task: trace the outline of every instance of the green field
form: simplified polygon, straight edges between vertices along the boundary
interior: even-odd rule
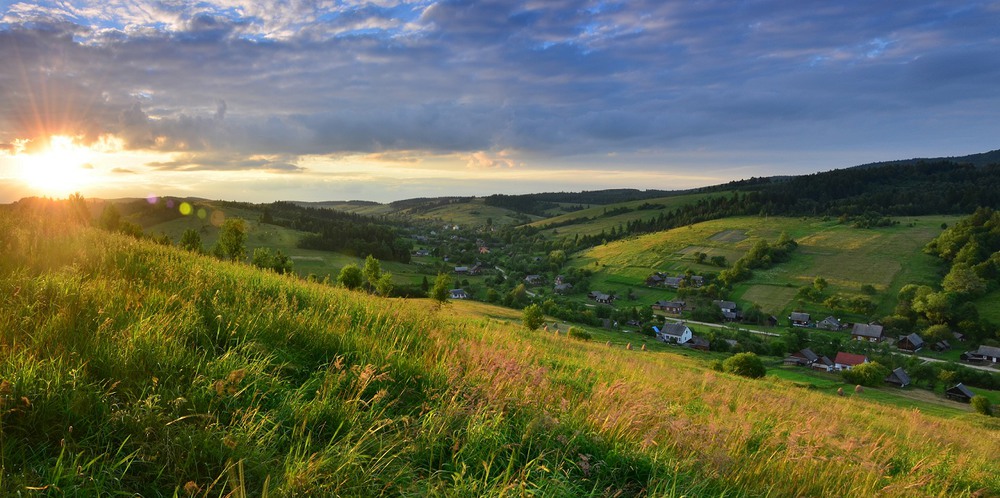
[[[595,269],[594,287],[605,291],[613,289],[624,295],[623,288],[642,286],[646,277],[656,270],[678,275],[689,268],[696,273],[718,272],[721,268],[695,262],[693,253],[699,251],[711,256],[722,255],[731,263],[740,257],[758,240],[774,242],[784,231],[800,244],[788,261],[765,270],[755,270],[751,279],[736,286],[733,297],[745,305],[756,303],[766,312],[782,317],[798,307],[820,314],[832,312],[814,303],[798,303],[795,298],[799,287],[810,284],[815,277],[822,277],[830,284],[826,294],[859,295],[863,285],[871,285],[877,290],[876,299],[879,314],[887,314],[895,303],[895,295],[902,286],[911,283],[934,285],[939,279],[939,264],[936,259],[921,252],[922,247],[940,232],[942,223],[953,223],[957,217],[931,216],[901,219],[898,226],[876,229],[857,229],[830,220],[774,217],[746,217],[726,218],[608,243],[582,252],[571,261],[575,267]],[[672,296],[669,290],[650,290],[642,301],[643,305]]]
[[[551,224],[559,224],[569,222],[573,220],[580,220],[579,222],[542,231],[546,236],[571,238],[577,235],[596,235],[603,231],[610,232],[611,229],[635,220],[655,218],[663,211],[669,211],[684,205],[694,203],[704,198],[728,194],[726,193],[717,193],[713,194],[687,194],[654,199],[624,202],[605,206],[596,206],[536,221],[529,225],[539,227]],[[627,208],[636,210],[620,214],[607,216],[604,214],[617,208]],[[652,205],[661,207],[652,209],[636,209],[643,204]]]
[[[1000,493],[995,450],[1000,441],[994,419],[945,411],[919,410],[857,395],[840,398],[775,379],[750,380],[708,369],[709,356],[658,345],[646,351],[621,347],[622,333],[593,330],[599,338],[586,342],[519,326],[517,312],[476,303],[453,303],[440,308],[425,300],[385,299],[313,283],[74,224],[51,211],[42,216],[1,211],[0,220],[0,436],[0,494],[12,496],[796,496],[967,496]]]

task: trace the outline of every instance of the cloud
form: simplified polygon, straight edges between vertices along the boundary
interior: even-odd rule
[[[295,173],[305,171],[305,168],[296,165],[297,158],[293,157],[276,155],[266,156],[246,156],[239,154],[211,153],[189,153],[181,155],[170,161],[154,162],[147,163],[145,165],[161,171],[239,171],[252,170],[279,173]]]
[[[466,167],[479,169],[498,168],[512,168],[524,165],[515,159],[512,151],[503,150],[498,152],[481,151],[477,151],[467,156]]]
[[[264,2],[245,0],[177,2],[111,0],[107,2],[15,2],[0,15],[0,143],[10,144],[59,132],[92,144],[109,135],[120,138],[124,148],[178,154],[155,167],[166,170],[243,170],[298,171],[296,158],[308,155],[362,155],[399,162],[429,154],[453,154],[475,168],[509,167],[510,157],[492,151],[514,150],[546,158],[603,157],[620,150],[668,151],[702,147],[741,150],[793,150],[820,137],[841,147],[872,146],[888,139],[943,143],[968,135],[967,129],[1000,131],[994,117],[1000,108],[994,89],[1000,63],[1000,43],[994,35],[1000,12],[985,6],[933,2],[888,6],[875,2],[848,5],[828,2],[703,3],[638,0],[632,2],[457,0],[428,1]],[[923,117],[962,112],[969,128],[929,124]]]
[[[111,173],[118,174],[136,174],[136,172],[130,169],[118,167],[111,169]]]

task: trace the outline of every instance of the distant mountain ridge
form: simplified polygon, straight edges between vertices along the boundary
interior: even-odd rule
[[[934,163],[949,162],[957,164],[969,164],[978,167],[982,167],[994,164],[1000,164],[1000,149],[990,151],[962,156],[929,158],[915,158],[900,160],[885,161],[869,163],[856,166],[852,168],[869,168],[898,165],[914,165],[922,163]]]

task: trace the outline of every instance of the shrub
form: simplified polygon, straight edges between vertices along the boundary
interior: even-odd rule
[[[849,370],[843,370],[842,375],[847,382],[863,386],[875,387],[881,385],[890,372],[888,368],[876,362],[870,362],[855,366]]]
[[[526,327],[531,330],[536,329],[543,324],[544,319],[542,310],[540,306],[536,304],[532,304],[524,308],[523,315],[523,322]]]
[[[723,363],[723,370],[727,372],[750,378],[758,378],[763,377],[766,373],[766,369],[762,361],[756,354],[749,352],[739,353],[727,359]]]
[[[588,341],[592,338],[592,334],[586,330],[575,327],[571,327],[568,332],[569,337],[586,341]]]
[[[990,400],[984,396],[980,395],[975,395],[971,400],[971,405],[974,411],[981,414],[989,416],[992,415],[992,408]]]

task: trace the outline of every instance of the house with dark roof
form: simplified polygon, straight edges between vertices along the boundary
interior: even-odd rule
[[[837,370],[849,370],[855,366],[868,362],[868,358],[864,355],[842,352],[838,352],[834,360],[835,368]]]
[[[792,326],[801,327],[808,327],[811,321],[811,317],[809,313],[799,312],[792,312],[789,317]]]
[[[824,319],[816,324],[817,328],[833,331],[839,330],[843,328],[844,326],[840,320],[832,316],[829,316]]]
[[[835,363],[830,359],[826,356],[822,356],[816,361],[810,365],[810,368],[820,371],[832,372],[835,368]]]
[[[462,289],[453,289],[449,291],[449,297],[452,299],[468,299],[469,297],[467,293]]]
[[[884,380],[887,384],[891,384],[901,388],[905,387],[911,383],[911,381],[909,377],[902,367],[894,369]]]
[[[533,274],[531,275],[527,275],[524,279],[525,284],[530,285],[538,285],[542,283],[544,279],[543,275]]]
[[[705,351],[710,351],[710,341],[702,337],[692,335],[691,339],[685,343],[685,346],[694,349]]]
[[[650,306],[654,310],[659,310],[663,311],[667,313],[676,314],[680,314],[683,310],[687,302],[680,300],[676,301],[658,301]]]
[[[567,282],[568,283],[560,283],[555,285],[553,289],[555,293],[561,294],[565,294],[571,291],[572,287],[572,284]]]
[[[852,332],[852,340],[856,340],[868,342],[879,342],[883,340],[883,326],[875,324],[867,324],[855,323]]]
[[[973,351],[969,351],[962,354],[961,359],[965,361],[974,362],[986,362],[995,364],[1000,363],[1000,348],[991,346],[980,345],[978,349]]]
[[[788,365],[805,366],[810,366],[819,359],[819,356],[809,349],[807,348],[791,354],[784,359],[784,364]]]
[[[663,274],[659,273],[655,273],[647,278],[645,282],[647,286],[655,287],[663,285],[664,279]]]
[[[713,300],[712,303],[720,308],[721,311],[724,318],[729,321],[735,321],[739,319],[740,315],[735,302],[729,301]]]
[[[923,348],[925,344],[922,338],[917,333],[912,333],[908,335],[900,337],[896,344],[897,348],[901,351],[914,353]]]
[[[663,285],[667,287],[674,288],[679,288],[684,277],[665,277],[663,281]]]
[[[945,391],[945,396],[949,399],[962,402],[969,403],[975,395],[974,393],[961,383],[959,383]]]
[[[931,345],[931,349],[938,352],[950,350],[952,345],[946,340],[941,340]]]
[[[662,330],[654,326],[653,328],[657,339],[667,343],[683,344],[692,339],[692,331],[684,323],[668,323],[670,324],[665,324]]]
[[[606,304],[611,304],[615,298],[613,296],[597,291],[592,291],[588,294],[588,298],[589,298],[599,303]]]

